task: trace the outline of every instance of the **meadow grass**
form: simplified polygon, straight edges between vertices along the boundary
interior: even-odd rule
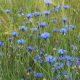
[[[0,43],[1,41],[0,46],[0,80],[80,80],[80,31],[79,33],[80,29],[80,0],[52,0],[52,3],[49,5],[45,4],[44,1],[45,0],[0,0]],[[35,15],[34,17],[34,12],[39,12],[42,14],[41,15],[37,17]],[[32,17],[28,19],[26,16],[28,13],[32,14]],[[45,16],[44,11],[50,11],[50,15],[46,15]],[[46,24],[42,26],[38,25],[42,22],[45,22]],[[70,7],[71,8],[64,9],[66,8],[62,8],[66,5]],[[26,30],[22,31],[20,30],[23,28],[21,28],[23,25]],[[68,20],[64,22],[62,19],[63,18],[67,18]],[[10,10],[10,13],[5,12],[7,9]],[[18,35],[15,37],[13,34],[13,32],[18,32],[14,35]],[[58,7],[58,10],[57,11],[53,10],[57,7]],[[50,34],[48,35],[49,34],[41,35],[46,32]],[[38,30],[33,31],[33,28],[35,28]],[[57,22],[53,22],[53,20],[57,20]],[[21,42],[17,40],[24,40],[22,41]],[[64,28],[64,30],[62,30],[60,29]],[[58,30],[56,31],[53,30]],[[46,40],[45,38],[46,35]],[[67,29],[66,27],[67,25]]]

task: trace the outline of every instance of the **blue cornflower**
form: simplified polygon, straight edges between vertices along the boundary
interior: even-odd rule
[[[68,20],[67,18],[63,17],[62,20],[64,23]]]
[[[29,13],[25,16],[29,19],[33,16],[31,15],[33,14]]]
[[[74,59],[76,62],[80,60],[78,59],[80,58],[76,57]]]
[[[58,70],[64,67],[64,64],[62,63],[55,63],[54,66],[54,70]]]
[[[32,68],[30,66],[27,70],[27,72],[32,72]]]
[[[25,42],[26,41],[22,39],[17,41],[19,43],[17,44],[23,45]]]
[[[76,64],[80,66],[80,60],[79,60],[75,62],[77,63]]]
[[[12,36],[15,37],[19,36],[18,35],[18,33],[16,32],[12,32]]]
[[[59,59],[60,61],[64,60],[64,57],[60,56]]]
[[[35,27],[35,28],[30,29],[34,32],[35,32],[39,29]]]
[[[66,25],[65,28],[68,32],[70,28],[70,25]]]
[[[50,55],[46,57],[46,62],[50,63],[50,64],[55,62],[56,59],[52,56]]]
[[[61,28],[60,31],[64,36],[67,32],[67,29],[65,28]]]
[[[30,46],[28,46],[27,49],[28,52],[30,52],[34,50],[34,48]]]
[[[72,67],[73,66],[73,62],[69,61],[68,60],[67,65],[68,67]]]
[[[42,76],[42,73],[34,73],[34,77],[37,78],[42,78],[43,74]]]
[[[46,40],[50,38],[50,33],[46,32],[45,32],[41,34],[41,38]]]
[[[11,42],[13,39],[14,38],[9,38],[7,39]]]
[[[52,1],[50,0],[44,0],[44,3],[47,4],[52,4]]]
[[[53,29],[53,33],[54,31],[55,33],[59,31],[57,29]]]
[[[39,22],[38,24],[38,28],[39,27],[43,28],[46,27],[46,22]]]
[[[50,11],[45,11],[44,14],[46,16],[50,15]]]
[[[39,12],[35,12],[33,13],[35,17],[40,16],[41,16],[41,13]]]
[[[53,8],[54,12],[58,12],[58,11],[62,9],[60,8],[62,7],[58,6]]]
[[[70,56],[65,56],[64,60],[71,61],[75,60]]]
[[[0,47],[1,47],[5,44],[3,42],[0,42]]]
[[[72,49],[72,54],[77,53],[78,47],[75,45],[71,45]]]
[[[40,25],[40,27],[44,28],[46,26],[46,22],[41,22]]]
[[[70,28],[72,28],[74,30],[76,27],[73,25],[71,25]]]
[[[66,9],[70,8],[70,6],[66,5],[64,5],[63,8]]]
[[[66,50],[60,49],[59,48],[58,52],[61,56],[62,55],[66,54]]]
[[[70,73],[67,71],[65,71],[61,73],[68,79],[69,80],[70,80]]]
[[[22,31],[27,31],[27,27],[23,26],[21,26],[20,29]]]
[[[36,56],[35,57],[34,62],[37,63],[42,63],[42,57],[38,55]]]
[[[7,9],[4,11],[8,14],[11,12],[9,11],[11,10]]]
[[[57,23],[57,20],[55,19],[53,19],[52,22]]]

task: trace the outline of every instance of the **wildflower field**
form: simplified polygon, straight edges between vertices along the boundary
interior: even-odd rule
[[[0,0],[0,80],[80,80],[80,0]]]

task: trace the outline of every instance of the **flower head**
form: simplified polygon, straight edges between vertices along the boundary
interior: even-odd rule
[[[3,42],[0,42],[0,47],[1,47],[5,44]]]
[[[30,52],[34,50],[34,48],[30,46],[28,46],[27,49],[28,52]]]
[[[8,14],[11,12],[9,11],[11,10],[7,9],[4,11]]]
[[[58,59],[61,61],[64,60],[64,57],[60,56]]]
[[[42,73],[34,73],[34,77],[37,78],[42,78],[43,74],[42,76]]]
[[[73,62],[69,61],[68,60],[67,65],[68,67],[72,67],[73,66]]]
[[[53,33],[54,31],[55,33],[59,31],[57,29],[53,29]]]
[[[46,62],[50,63],[50,64],[55,62],[56,59],[52,56],[50,55],[46,57]]]
[[[36,56],[35,57],[34,62],[37,63],[42,63],[42,57],[38,55]]]
[[[27,72],[31,72],[32,70],[32,68],[30,66],[27,70]]]
[[[54,12],[57,12],[61,10],[61,8],[62,7],[58,6],[53,8]]]
[[[31,31],[35,32],[39,29],[35,27],[31,29]]]
[[[74,30],[76,27],[73,25],[69,26]]]
[[[65,28],[61,28],[60,31],[64,36],[67,32],[67,29]]]
[[[63,8],[66,9],[70,8],[70,6],[66,5],[64,5]]]
[[[21,26],[20,29],[22,31],[27,31],[27,28],[25,26]]]
[[[29,19],[33,16],[31,15],[33,14],[29,13],[25,16]]]
[[[45,32],[41,34],[41,38],[45,39],[46,40],[50,38],[50,33],[46,32]]]
[[[58,70],[64,67],[64,64],[62,63],[55,63],[54,66],[54,70]]]
[[[12,36],[15,37],[19,36],[18,35],[18,33],[16,32],[12,32]]]
[[[53,19],[52,22],[57,23],[57,20],[55,19]]]
[[[40,27],[44,28],[46,26],[46,22],[42,22],[41,24],[40,22]]]
[[[73,58],[70,56],[65,56],[64,60],[71,61],[73,61]]]
[[[52,1],[50,0],[44,0],[44,3],[47,4],[52,4]]]
[[[68,20],[67,18],[63,17],[62,20],[64,23]]]
[[[37,17],[37,16],[41,16],[41,13],[39,12],[34,12],[34,16]]]
[[[38,26],[42,28],[46,27],[46,22],[40,22],[42,23],[38,23]]]
[[[46,16],[50,15],[50,11],[45,11],[44,14]]]
[[[65,28],[68,32],[70,28],[70,25],[66,25]]]
[[[22,39],[17,41],[19,43],[17,44],[23,45],[25,42],[26,41]]]
[[[59,48],[58,52],[61,56],[62,55],[66,54],[66,50],[60,49]]]
[[[14,38],[9,38],[7,39],[11,42],[13,39]]]

